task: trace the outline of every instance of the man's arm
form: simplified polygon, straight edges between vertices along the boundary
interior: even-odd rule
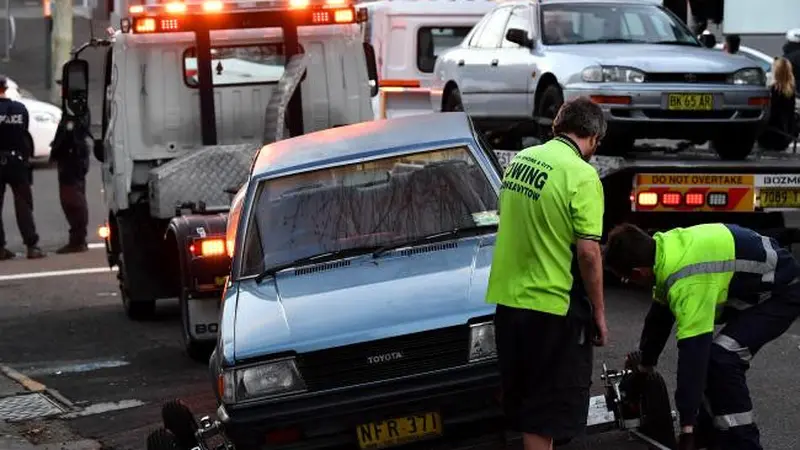
[[[594,319],[599,329],[602,346],[605,338],[605,313],[603,293],[603,279],[602,254],[599,243],[603,230],[604,198],[602,185],[596,172],[592,169],[578,185],[569,204],[576,242],[577,258],[582,280],[594,311]]]
[[[710,283],[702,284],[684,284],[679,282],[670,290],[669,297],[677,321],[678,361],[677,387],[675,397],[681,427],[683,431],[690,431],[696,422],[706,385],[708,365],[713,338],[716,301],[720,294],[718,287]]]
[[[675,320],[673,315],[668,306],[654,301],[651,306],[645,319],[640,338],[639,349],[641,352],[641,363],[643,366],[650,367],[656,366],[659,358],[670,336]]]

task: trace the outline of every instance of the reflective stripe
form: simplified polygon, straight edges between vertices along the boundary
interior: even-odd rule
[[[762,275],[762,281],[766,283],[773,283],[775,279],[775,273],[777,265],[778,259],[777,251],[775,249],[772,244],[772,241],[768,237],[762,236],[762,242],[766,255],[766,259],[765,263],[770,269]]]
[[[726,430],[730,428],[735,427],[753,424],[753,414],[751,410],[746,412],[724,415],[714,417],[713,421],[716,428],[722,430]]]
[[[743,346],[736,340],[724,334],[720,333],[714,338],[713,343],[730,352],[737,354],[743,361],[748,362],[752,359],[752,355],[749,349]]]

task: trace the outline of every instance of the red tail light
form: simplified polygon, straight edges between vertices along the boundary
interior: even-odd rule
[[[676,206],[680,205],[681,201],[681,193],[677,192],[668,192],[663,194],[662,195],[662,204],[666,206]]]
[[[685,201],[688,206],[701,206],[705,203],[704,199],[704,195],[701,193],[687,193]]]

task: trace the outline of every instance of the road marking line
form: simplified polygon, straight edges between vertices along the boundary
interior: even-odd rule
[[[104,369],[116,368],[130,365],[130,362],[122,360],[92,360],[90,361],[56,362],[56,365],[44,366],[34,366],[27,369],[26,373],[32,376],[43,375],[62,375],[66,374],[87,372]]]
[[[75,269],[55,271],[47,271],[26,273],[6,275],[0,275],[0,282],[5,281],[23,280],[27,279],[42,278],[61,276],[91,274],[109,272],[115,272],[119,269],[116,266],[112,268],[104,267],[91,268]]]
[[[11,367],[0,365],[0,371],[8,377],[17,382],[23,386],[30,391],[35,392],[41,392],[47,390],[46,386],[11,368]]]
[[[89,243],[88,246],[89,249],[94,249],[105,248],[105,243],[99,242],[101,243]]]
[[[63,414],[59,416],[60,418],[69,419],[110,412],[125,409],[133,408],[145,405],[145,403],[139,400],[133,399],[129,400],[123,400],[118,402],[96,403],[88,406],[79,411]]]

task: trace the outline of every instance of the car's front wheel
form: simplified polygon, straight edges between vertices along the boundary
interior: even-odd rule
[[[543,142],[547,141],[553,137],[552,128],[552,123],[564,101],[563,94],[560,88],[557,84],[553,83],[546,86],[540,95],[535,110],[534,119],[537,124],[537,128],[536,137]]]
[[[743,160],[747,158],[752,151],[757,137],[755,133],[751,132],[732,132],[727,134],[718,136],[711,140],[711,145],[720,158],[724,160]]]

